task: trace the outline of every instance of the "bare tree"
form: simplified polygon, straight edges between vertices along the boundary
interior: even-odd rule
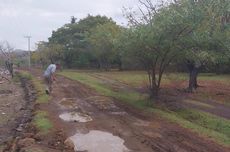
[[[2,59],[3,59],[5,66],[5,67],[10,73],[12,77],[14,76],[13,71],[13,49],[7,41],[3,41],[1,42],[0,43],[0,54]]]

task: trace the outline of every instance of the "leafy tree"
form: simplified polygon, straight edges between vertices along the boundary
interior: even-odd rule
[[[180,45],[183,45],[186,50],[185,58],[187,66],[189,70],[189,82],[188,91],[191,92],[199,86],[197,82],[197,78],[200,67],[209,64],[207,63],[212,63],[217,64],[218,62],[222,62],[229,59],[228,53],[229,51],[229,47],[228,45],[230,41],[229,36],[229,26],[228,19],[226,19],[227,14],[229,14],[229,10],[230,6],[227,1],[217,0],[202,0],[198,1],[181,1],[185,4],[183,8],[188,10],[189,14],[187,18],[192,21],[189,25],[195,25],[190,34],[185,38],[180,41]]]
[[[71,16],[71,24],[75,24],[76,22],[76,18],[73,16]]]
[[[162,4],[158,7],[153,5],[153,3],[149,0],[139,2],[146,7],[146,9],[144,10],[140,8],[141,18],[138,20],[132,12],[126,14],[132,27],[127,34],[127,38],[126,42],[125,47],[132,56],[140,61],[144,66],[148,74],[149,80],[149,85],[152,97],[157,97],[160,89],[161,81],[163,74],[165,70],[174,59],[181,57],[184,53],[184,47],[179,44],[180,40],[185,38],[190,33],[192,28],[188,23],[189,19],[185,17],[187,10],[183,10],[180,3]]]
[[[61,62],[63,59],[63,49],[61,45],[57,44],[51,44],[42,41],[37,44],[37,48],[35,52],[32,55],[32,61],[36,62],[41,64],[43,68],[44,68],[46,64]]]
[[[142,62],[149,76],[150,89],[153,96],[157,96],[160,86],[161,79],[166,67],[173,61],[176,59],[181,59],[186,60],[190,75],[189,85],[188,90],[191,91],[197,87],[198,87],[197,80],[198,70],[201,66],[209,62],[215,62],[217,59],[222,60],[223,54],[225,57],[228,51],[229,53],[229,26],[228,22],[229,4],[227,1],[217,0],[201,0],[197,1],[189,0],[181,0],[168,3],[163,3],[154,6],[151,0],[139,0],[141,5],[139,8],[140,12],[138,16],[136,12],[126,12],[126,16],[129,20],[131,27],[127,40],[129,44],[129,49],[132,54]],[[144,10],[141,6],[144,6]]]
[[[60,28],[56,31],[53,31],[52,35],[49,39],[49,43],[59,44],[63,46],[64,52],[64,59],[63,59],[66,66],[70,68],[76,66],[80,67],[83,66],[87,66],[91,60],[93,55],[89,53],[89,43],[87,40],[87,35],[90,35],[92,27],[93,28],[94,28],[99,25],[104,24],[108,22],[113,22],[112,19],[108,18],[104,16],[94,16],[88,15],[86,18],[82,19],[75,23],[71,24],[67,24]],[[84,57],[84,60],[82,60],[82,57]]]
[[[110,65],[116,60],[117,50],[115,50],[115,44],[114,44],[117,37],[118,37],[121,30],[121,28],[113,22],[107,22],[109,23],[99,25],[91,30],[91,33],[88,38],[91,45],[91,51],[95,58],[98,62],[99,67],[108,70],[110,69]]]

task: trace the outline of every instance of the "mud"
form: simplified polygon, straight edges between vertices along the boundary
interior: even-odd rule
[[[119,137],[119,141],[132,152],[226,152],[230,150],[229,148],[221,146],[207,138],[202,137],[195,133],[183,128],[176,124],[169,122],[154,114],[147,114],[113,99],[97,93],[93,90],[82,84],[62,77],[58,77],[52,95],[51,93],[52,99],[46,106],[40,107],[44,110],[48,111],[50,118],[54,124],[54,128],[63,131],[67,138],[81,136],[75,140],[87,139],[92,133],[91,131],[103,131],[109,136]],[[59,116],[64,113],[70,113],[73,112],[82,113],[91,116],[92,120],[84,123],[63,121]],[[38,76],[41,71],[34,74]],[[82,145],[86,145],[85,140]],[[76,142],[76,148],[79,148]],[[87,150],[85,146],[83,151]],[[83,141],[79,141],[78,144]],[[94,149],[95,152],[97,149]]]
[[[77,112],[73,112],[69,113],[66,113],[59,115],[60,118],[65,121],[72,122],[87,122],[92,121],[92,118],[89,116],[88,115]]]
[[[20,139],[20,138],[30,125],[30,122],[32,117],[32,113],[34,106],[33,100],[34,102],[35,100],[35,93],[32,85],[28,80],[24,78],[20,78],[20,83],[17,83],[13,82],[9,84],[1,85],[1,87],[5,88],[9,88],[12,90],[1,91],[1,93],[5,92],[4,93],[1,97],[1,103],[0,101],[1,106],[0,110],[2,115],[1,117],[0,126],[0,145],[4,146],[5,148],[4,152],[5,151],[9,151],[13,150],[11,149],[15,140],[16,139]]]

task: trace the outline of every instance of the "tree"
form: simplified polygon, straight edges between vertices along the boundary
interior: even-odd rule
[[[71,24],[75,24],[76,22],[76,20],[76,19],[78,19],[73,16],[71,16]]]
[[[37,44],[37,48],[35,52],[32,55],[32,61],[42,64],[43,69],[46,64],[61,62],[63,59],[63,47],[61,45],[57,44],[51,44],[42,41]]]
[[[87,40],[87,36],[91,34],[91,29],[95,28],[96,26],[104,24],[109,22],[113,22],[111,18],[108,18],[104,16],[94,16],[88,15],[86,18],[82,19],[77,22],[73,24],[67,24],[60,28],[56,31],[53,31],[52,35],[49,39],[49,43],[51,43],[58,44],[63,46],[64,54],[64,58],[63,60],[65,64],[68,68],[75,67],[79,67],[88,66],[92,58],[92,56],[89,52],[89,43]]]
[[[129,20],[131,27],[126,35],[125,47],[128,51],[128,54],[139,60],[144,66],[148,74],[149,80],[149,86],[152,97],[157,97],[159,92],[162,78],[165,69],[169,66],[171,62],[177,58],[181,58],[184,53],[184,47],[179,43],[182,39],[186,38],[194,27],[194,25],[187,24],[190,22],[187,16],[186,10],[182,8],[183,4],[178,2],[172,3],[162,3],[159,5],[153,5],[152,0],[144,0],[146,1],[139,0],[140,4],[145,7],[143,8],[139,7],[140,13],[137,19],[134,13],[126,12],[126,15]]]
[[[230,41],[229,36],[230,30],[229,26],[228,17],[230,5],[227,1],[217,0],[201,0],[196,2],[192,1],[187,1],[185,7],[189,13],[188,17],[192,20],[191,25],[197,24],[187,38],[183,39],[180,43],[180,45],[183,45],[187,51],[185,58],[186,63],[189,71],[189,79],[188,92],[192,92],[199,86],[197,82],[197,77],[201,66],[205,66],[208,63],[219,64],[217,63],[225,61],[229,59],[228,53],[230,49],[229,48],[229,43]]]
[[[91,33],[88,38],[91,45],[91,51],[95,58],[98,62],[99,68],[105,68],[103,69],[108,70],[110,69],[110,65],[116,60],[117,50],[115,50],[115,41],[119,35],[121,30],[121,28],[113,22],[109,22],[104,24],[99,25],[91,30]]]

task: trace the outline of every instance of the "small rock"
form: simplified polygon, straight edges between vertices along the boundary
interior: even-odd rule
[[[23,131],[23,124],[21,124],[17,127],[19,128],[16,128],[16,131],[21,132]]]
[[[72,140],[68,139],[66,139],[64,143],[66,148],[70,149],[74,149],[75,147],[75,146]]]
[[[18,141],[19,148],[20,147],[27,147],[32,145],[35,144],[35,139],[31,138],[24,138],[26,139],[22,139]]]
[[[41,133],[37,133],[34,137],[34,138],[36,141],[40,141],[44,139],[45,139],[45,135]]]
[[[25,138],[33,138],[34,136],[34,134],[32,133],[24,133],[23,136]]]

